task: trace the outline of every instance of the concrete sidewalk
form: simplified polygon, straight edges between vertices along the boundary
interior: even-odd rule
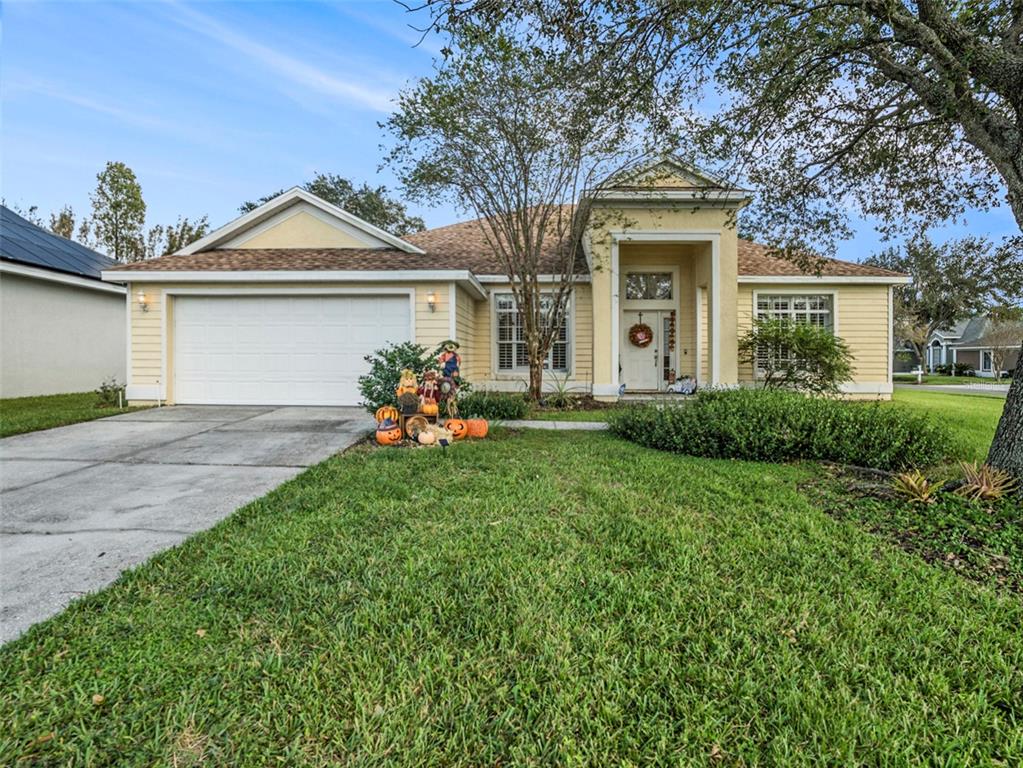
[[[124,570],[216,523],[241,506],[362,438],[373,428],[370,416],[355,408],[178,406],[141,411],[0,440],[0,643],[15,638],[33,624],[61,611],[72,599],[110,584]]]
[[[894,387],[898,390],[913,390],[935,392],[941,392],[949,394],[969,394],[1005,398],[1009,390],[1009,384],[1001,385],[995,384],[935,385],[895,382]]]

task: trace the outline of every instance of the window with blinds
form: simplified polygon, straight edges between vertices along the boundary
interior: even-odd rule
[[[506,372],[529,369],[523,319],[513,294],[498,294],[494,297],[496,314],[498,370]],[[564,372],[569,369],[569,343],[566,311],[566,321],[561,324],[544,364],[545,369],[555,371]],[[549,311],[551,299],[543,296],[541,307],[545,313]]]

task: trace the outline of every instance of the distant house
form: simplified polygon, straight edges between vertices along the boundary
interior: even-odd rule
[[[117,261],[39,227],[0,205],[0,398],[85,391],[97,388],[102,381],[114,376],[123,384],[126,370],[126,287],[101,281],[101,271],[118,265]]]
[[[960,364],[969,366],[978,376],[995,377],[993,347],[986,337],[992,324],[987,314],[973,316],[961,321],[952,327],[936,331],[932,334],[928,344],[927,353],[928,366],[930,370],[939,365],[951,365]],[[1002,369],[1002,375],[1012,371],[1017,367],[1019,354],[1017,349],[1006,354]]]

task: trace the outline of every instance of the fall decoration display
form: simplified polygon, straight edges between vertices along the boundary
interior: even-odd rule
[[[401,373],[399,384],[396,390],[396,394],[399,398],[405,394],[410,394],[417,395],[419,390],[418,381],[416,375],[411,369],[404,369]]]
[[[645,323],[639,322],[630,327],[629,332],[629,339],[632,344],[637,347],[644,348],[650,345],[653,340],[653,331],[650,326]]]
[[[427,427],[427,431],[431,432],[435,436],[437,444],[443,447],[448,445],[453,442],[454,438],[452,433],[448,428],[433,424],[432,424]]]
[[[399,406],[402,414],[407,415],[415,414],[418,412],[419,404],[419,397],[414,393],[407,392],[398,396]]]
[[[460,375],[460,370],[461,358],[457,351],[460,345],[455,341],[449,339],[441,343],[441,353],[438,357],[438,361],[441,367],[443,375],[448,378],[457,380]]]
[[[386,405],[377,409],[375,413],[375,418],[379,425],[379,423],[389,420],[397,422],[400,415],[398,409],[393,406]]]
[[[465,420],[459,419],[447,419],[444,425],[445,428],[451,432],[455,440],[460,440],[465,438],[468,433],[468,426]]]
[[[437,439],[435,434],[427,429],[419,432],[416,439],[419,444],[426,446],[431,446],[436,444]]]
[[[382,422],[378,427],[376,431],[376,439],[377,443],[383,446],[394,445],[401,441],[402,437],[402,430],[396,422],[388,419]]]
[[[430,424],[427,418],[421,415],[417,415],[406,418],[405,422],[405,432],[411,439],[416,439],[421,432],[427,430]]]
[[[427,416],[438,416],[439,412],[439,406],[435,401],[421,402],[420,408],[421,412]]]
[[[475,418],[466,420],[468,432],[468,436],[474,438],[485,438],[488,433],[488,420],[481,418]]]

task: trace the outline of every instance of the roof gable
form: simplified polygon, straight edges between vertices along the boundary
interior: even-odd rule
[[[286,242],[292,247],[379,248],[393,248],[410,253],[423,253],[419,248],[300,188],[295,187],[270,200],[215,231],[178,251],[178,255],[187,255],[217,248],[252,248],[275,247]]]
[[[76,275],[96,280],[101,280],[101,271],[118,266],[118,262],[81,244],[54,234],[32,223],[5,207],[0,206],[0,256],[5,259],[53,271]]]
[[[631,169],[616,179],[611,179],[605,187],[611,189],[629,189],[642,188],[665,189],[700,189],[711,188],[720,189],[732,187],[723,179],[674,157],[667,156],[644,164],[635,169]]]

